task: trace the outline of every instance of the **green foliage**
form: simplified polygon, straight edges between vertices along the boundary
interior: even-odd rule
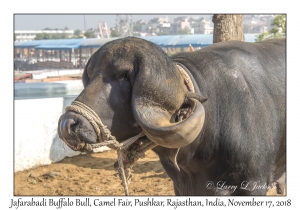
[[[84,37],[84,35],[81,30],[77,29],[78,30],[75,30],[72,38],[79,39]]]
[[[78,29],[74,31],[74,36],[78,36],[82,35],[82,31]]]
[[[33,39],[38,40],[43,40],[43,34],[36,34],[35,38]]]
[[[169,35],[171,33],[167,32],[159,32],[158,35]]]
[[[52,36],[51,34],[51,39],[64,39],[64,37],[65,39],[64,34],[53,34]]]
[[[184,27],[186,28],[179,30],[179,32],[177,33],[182,34],[190,34],[191,33],[189,28],[188,27]]]
[[[277,15],[274,19],[271,25],[274,26],[280,30],[281,30],[281,33],[286,33],[286,15]]]
[[[36,34],[35,40],[44,40],[51,39],[51,38],[50,34],[44,33],[40,33],[42,34]]]
[[[155,18],[151,19],[148,23],[149,24],[153,24],[158,23],[159,18]]]
[[[142,31],[142,25],[146,25],[144,23],[140,24],[142,23],[135,23],[134,27],[133,28],[134,31]]]
[[[65,34],[54,34],[42,33],[40,34],[36,34],[35,40],[41,40],[56,39],[64,39],[66,38]]]
[[[87,30],[84,34],[85,37],[88,38],[95,38],[96,37],[94,31],[90,30]]]
[[[43,33],[39,34],[36,34],[35,40],[39,40],[56,39],[66,39],[68,38],[67,34],[63,33],[56,33],[58,34],[53,33],[49,34],[50,33]],[[60,31],[68,30],[68,27],[64,27],[64,29],[59,29],[57,28],[53,29],[46,27],[48,28],[44,28],[43,31],[55,31],[62,30]]]
[[[51,39],[51,35],[47,33],[43,33],[43,39],[47,39],[45,40],[50,39]]]
[[[267,32],[264,32],[259,35],[258,36],[256,39],[256,41],[261,41],[267,39],[269,39],[267,38],[271,35]]]
[[[120,37],[123,35],[121,33],[115,30],[112,30],[111,33],[111,37]]]
[[[257,37],[256,41],[261,41],[267,39],[275,38],[285,36],[286,32],[286,15],[282,14],[284,15],[277,15],[274,19],[271,25],[274,26],[269,32],[264,32]]]

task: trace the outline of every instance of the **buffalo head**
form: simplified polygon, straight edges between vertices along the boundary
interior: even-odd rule
[[[189,93],[185,85],[177,67],[172,61],[159,47],[152,43],[139,38],[130,37],[110,42],[104,45],[91,57],[86,66],[83,75],[83,79],[84,89],[76,99],[89,107],[96,113],[118,141],[123,141],[143,131],[149,139],[161,146],[169,148],[179,148],[190,144],[199,134],[202,128],[204,121],[204,109],[200,101],[193,98],[198,98]],[[85,117],[73,111],[68,111],[59,119],[58,131],[60,138],[64,140],[72,149],[77,150],[78,143],[83,142],[93,144],[104,140],[98,138],[93,127]],[[180,109],[190,107],[191,113],[187,118],[180,122],[175,118]]]

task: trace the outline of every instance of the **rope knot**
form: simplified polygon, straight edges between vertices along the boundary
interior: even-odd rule
[[[93,152],[94,149],[105,146],[117,151],[118,161],[114,164],[122,181],[122,184],[124,188],[125,195],[129,195],[128,190],[128,185],[130,182],[132,177],[131,170],[134,163],[140,158],[145,157],[145,151],[153,148],[157,145],[149,140],[142,140],[138,141],[139,138],[145,135],[144,132],[132,137],[121,143],[117,141],[115,137],[111,133],[109,129],[104,125],[98,115],[90,108],[86,105],[78,101],[73,101],[71,105],[66,107],[66,111],[73,111],[83,116],[90,122],[94,129],[97,135],[99,143],[93,144],[83,143],[79,143],[77,147],[80,151],[83,151],[87,153]]]

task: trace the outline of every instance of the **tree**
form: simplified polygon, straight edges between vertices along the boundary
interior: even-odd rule
[[[284,15],[277,15],[274,19],[271,25],[274,26],[276,27],[274,28],[278,28],[278,31],[275,32],[280,32],[285,34],[286,32],[286,15],[282,14]],[[272,33],[272,28],[271,31]]]
[[[43,34],[36,34],[35,38],[33,39],[38,40],[43,40]]]
[[[275,38],[285,36],[286,32],[286,15],[277,15],[274,19],[271,25],[271,26],[275,26],[268,32],[264,32],[257,37],[256,41],[261,41],[267,39]]]
[[[82,33],[82,31],[78,29],[74,31],[74,36],[75,36],[79,37]]]
[[[87,38],[95,38],[96,37],[94,31],[91,29],[90,29],[88,30],[84,33],[84,36]]]
[[[33,39],[38,40],[43,40],[49,39],[53,38],[49,35],[51,34],[43,33],[39,33],[41,34],[36,34],[35,38]]]
[[[182,34],[190,34],[190,30],[187,26],[183,29],[179,30],[179,32],[177,33]]]
[[[176,18],[175,17],[174,22],[180,22],[184,21],[186,17],[185,16],[181,16]]]
[[[202,23],[200,22],[205,21],[205,18],[201,17],[199,18],[195,17],[197,18],[193,17],[191,18],[189,18],[188,22],[189,22],[193,25],[197,23]]]
[[[214,14],[212,20],[214,24],[213,43],[215,43],[232,40],[237,40],[244,41],[243,22],[243,20],[242,15],[221,14]]]
[[[66,34],[55,34],[43,33],[39,33],[38,35],[37,33],[34,39],[36,40],[40,40],[55,39],[63,39],[68,38],[64,35]]]
[[[134,31],[141,32],[142,30],[142,26],[146,24],[144,23],[135,23],[133,29]]]
[[[64,37],[65,39],[64,34],[53,34],[49,37],[52,39],[64,39]]]
[[[121,37],[122,35],[122,33],[121,33],[116,30],[111,30],[111,37]]]
[[[43,33],[43,39],[51,39],[51,35],[47,33]]]
[[[148,24],[154,24],[158,23],[159,18],[154,18],[150,20],[149,20]]]
[[[67,26],[63,28],[65,29],[62,31],[64,31],[62,35],[61,36],[62,39],[67,39],[68,37],[66,33],[67,29],[68,31],[69,29]]]
[[[81,30],[78,29],[74,31],[73,38],[83,38],[84,35],[83,35]]]

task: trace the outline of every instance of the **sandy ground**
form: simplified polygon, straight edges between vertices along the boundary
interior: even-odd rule
[[[121,185],[121,181],[118,176],[115,175],[116,173],[113,166],[116,161],[116,151],[107,151],[102,153],[98,153],[81,155],[69,158],[68,157],[61,161],[50,165],[15,173],[15,178],[14,195],[18,196],[33,195],[61,195],[59,196],[75,195],[79,196],[83,195],[87,196],[100,195],[124,195],[124,190]],[[132,181],[129,186],[129,195],[174,195],[172,181],[166,174],[163,169],[156,154],[152,151],[148,151],[145,158],[139,160],[133,168],[133,176]]]
[[[116,160],[116,151],[105,151],[107,152],[82,155],[72,157],[68,157],[59,162],[45,166],[38,167],[34,169],[18,172],[14,174],[14,196],[21,196],[69,196],[73,195],[80,196],[87,196],[106,195],[104,196],[124,195],[124,190],[122,186],[119,177],[115,175],[116,173],[113,166]],[[156,154],[151,151],[147,151],[145,158],[139,160],[133,168],[133,179],[129,186],[129,194],[137,196],[142,195],[162,196],[165,195],[170,196],[174,195],[173,186],[172,182],[163,169]],[[274,188],[268,192],[268,195],[277,195]]]

